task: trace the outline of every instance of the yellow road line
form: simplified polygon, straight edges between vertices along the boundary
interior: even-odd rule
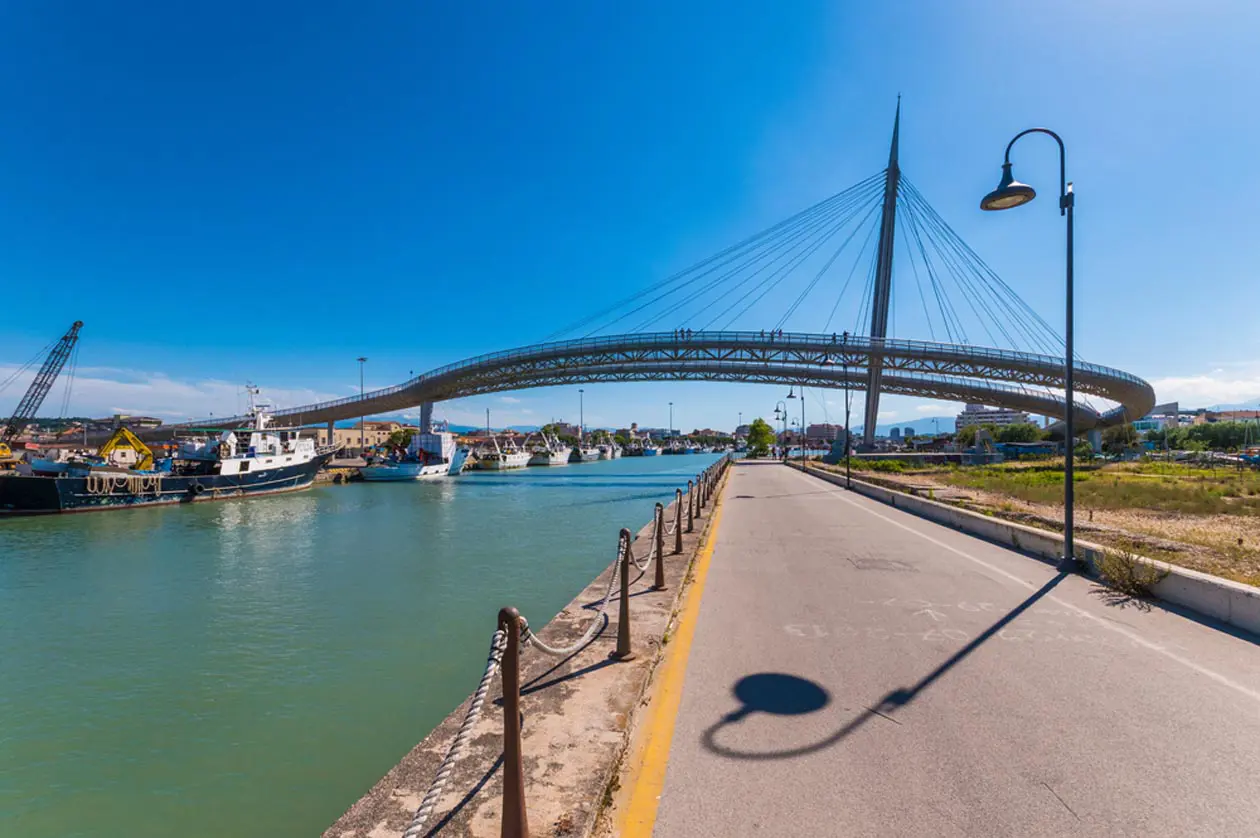
[[[670,750],[680,703],[690,649],[698,620],[703,590],[716,540],[722,506],[720,498],[713,508],[713,518],[705,542],[696,558],[693,583],[685,594],[685,601],[679,613],[675,632],[658,671],[660,679],[645,720],[643,745],[637,759],[632,758],[629,782],[630,798],[620,813],[617,834],[625,838],[646,838],[652,834],[663,789]]]

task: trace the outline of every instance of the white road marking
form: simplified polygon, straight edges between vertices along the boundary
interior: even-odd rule
[[[1045,599],[1053,601],[1079,615],[1123,636],[1133,644],[1158,653],[1224,686],[1230,688],[1260,703],[1260,693],[1144,638],[1125,628],[1088,612],[1075,605],[1049,594]],[[847,497],[845,492],[833,490],[828,493],[841,501],[898,528],[915,535],[941,548],[968,560],[1031,591],[1036,591],[1040,586],[1028,582],[992,564],[897,520],[893,519]]]

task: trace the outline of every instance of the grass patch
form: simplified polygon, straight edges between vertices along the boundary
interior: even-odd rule
[[[1081,506],[1100,510],[1139,509],[1176,513],[1260,516],[1260,474],[1221,469],[1214,473],[1209,470],[1163,463],[1147,463],[1135,468],[1127,464],[1093,469],[1078,469],[1074,476],[1076,501]],[[953,485],[1012,497],[1029,503],[1059,505],[1063,502],[1063,468],[1057,464],[1013,467],[1003,465],[952,468],[937,475],[942,481]]]

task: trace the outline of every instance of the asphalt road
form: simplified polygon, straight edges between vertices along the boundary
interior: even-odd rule
[[[725,492],[721,521],[690,657],[655,829],[656,836],[1039,836],[1043,835],[1260,836],[1260,641],[1163,610],[1109,604],[1096,585],[1078,576],[1062,577],[1046,564],[885,506],[779,464],[738,463]]]

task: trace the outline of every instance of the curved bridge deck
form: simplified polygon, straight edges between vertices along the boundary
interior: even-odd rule
[[[1064,414],[1063,398],[1064,368],[1062,358],[974,346],[826,334],[735,331],[679,332],[629,334],[546,343],[482,355],[434,369],[399,385],[348,398],[278,410],[275,415],[300,424],[322,423],[390,412],[472,395],[584,382],[685,380],[794,384],[816,387],[864,389],[871,358],[882,359],[882,392],[997,405],[1052,416]],[[1077,391],[1118,404],[1104,413],[1078,401],[1074,406],[1077,425],[1081,430],[1125,422],[1145,415],[1155,403],[1154,391],[1146,381],[1120,370],[1078,361],[1075,366]],[[217,427],[246,423],[246,416],[215,420]]]

